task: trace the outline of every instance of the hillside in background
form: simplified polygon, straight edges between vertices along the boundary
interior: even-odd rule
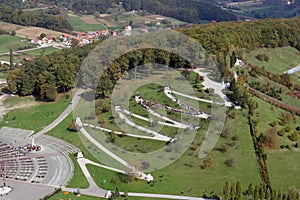
[[[236,16],[229,11],[226,11],[211,4],[206,3],[187,0],[160,0],[156,1],[140,0],[125,0],[121,1],[115,0],[91,0],[87,1],[77,0],[66,0],[62,1],[52,0],[36,0],[28,2],[23,3],[19,0],[0,0],[0,4],[10,5],[15,8],[27,8],[36,7],[42,4],[49,6],[53,6],[58,5],[73,11],[77,13],[84,14],[93,14],[98,13],[105,14],[103,13],[113,14],[111,13],[117,14],[125,11],[138,10],[142,10],[147,13],[154,14],[159,14],[163,15],[184,21],[192,23],[199,23],[203,20],[230,21],[236,20]]]
[[[240,58],[243,58],[243,53],[262,47],[271,48],[287,46],[291,46],[300,49],[300,39],[299,35],[300,25],[300,17],[288,19],[273,19],[245,22],[230,22],[205,25],[201,25],[185,28],[178,30],[194,38],[200,42],[208,52],[212,55],[216,62],[222,75],[224,75],[229,62],[228,58],[234,50]],[[8,76],[10,90],[14,93],[21,95],[40,95],[43,84],[49,89],[49,93],[54,91],[61,92],[69,90],[74,84],[75,77],[83,59],[87,56],[96,43],[91,45],[87,45],[82,48],[78,47],[35,59],[34,61],[25,63],[21,69],[11,70]],[[128,70],[134,67],[138,64],[143,64],[144,60],[143,55],[156,55],[155,62],[163,64],[169,62],[171,66],[184,67],[190,67],[186,62],[179,58],[175,58],[170,52],[159,52],[159,50],[155,50],[155,54],[152,49],[134,52],[131,52],[119,59],[125,59],[114,64],[114,69],[108,72],[107,77],[114,77],[107,81],[104,79],[99,82],[99,93],[103,93],[103,91],[110,90],[116,82],[118,77],[122,76],[120,69]],[[40,74],[45,74],[45,78],[39,81]],[[133,57],[136,61],[133,63],[130,61]],[[110,84],[104,84],[105,81],[112,83]]]

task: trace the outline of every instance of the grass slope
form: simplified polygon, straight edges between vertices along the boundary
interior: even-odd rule
[[[68,20],[69,24],[70,23],[74,30],[75,31],[81,32],[94,31],[98,31],[105,30],[105,27],[101,24],[87,24],[83,21],[82,21],[80,17],[75,15],[68,15],[67,21]]]
[[[65,96],[61,96],[57,102],[47,103],[43,102],[39,102],[37,106],[32,107],[23,109],[17,109],[13,110],[4,116],[4,117],[0,123],[0,127],[5,126],[3,125],[12,127],[25,129],[29,130],[33,130],[37,132],[49,124],[60,115],[67,106],[68,106],[71,99],[67,99]],[[12,104],[15,102],[11,102]],[[14,100],[17,101],[19,100]]]
[[[23,37],[14,36],[3,34],[4,35],[0,35],[0,53],[4,53],[9,52],[11,48],[15,51],[21,48],[25,47],[29,45],[26,40],[27,39],[21,38]]]

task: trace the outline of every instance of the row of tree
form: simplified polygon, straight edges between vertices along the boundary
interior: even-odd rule
[[[276,190],[266,186],[267,185],[260,183],[262,184],[255,185],[251,183],[249,184],[248,189],[244,190],[240,181],[238,181],[235,183],[229,183],[227,180],[224,184],[223,189],[223,199],[226,200],[237,200],[244,199],[263,200],[261,199],[270,200],[298,200],[300,197],[300,191],[295,188],[292,188],[287,192],[286,193],[281,190]]]

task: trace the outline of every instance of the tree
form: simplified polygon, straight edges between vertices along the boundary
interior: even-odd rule
[[[242,185],[240,181],[237,181],[236,186],[236,199],[239,199],[237,200],[242,199]]]
[[[12,48],[10,48],[10,69],[13,69],[14,67],[14,57]]]
[[[55,101],[55,100],[57,96],[57,91],[55,87],[53,86],[51,86],[46,83],[42,85],[41,84],[40,91],[40,96],[42,100],[47,101]]]
[[[271,149],[277,149],[278,147],[277,129],[276,127],[271,127],[273,128],[269,129],[265,135],[264,140],[264,146]]]
[[[210,157],[206,158],[203,162],[203,168],[207,168],[211,166],[212,162],[212,158]]]
[[[299,137],[299,132],[298,131],[294,131],[289,137],[290,140],[293,141],[297,141]]]
[[[77,132],[78,131],[76,126],[76,122],[74,120],[72,121],[71,121],[68,127],[68,130],[73,132]]]
[[[234,183],[232,183],[230,189],[230,199],[234,200],[236,197],[236,188]]]
[[[46,34],[45,33],[41,33],[39,37],[40,41],[41,40],[45,37],[46,37]]]
[[[14,31],[11,31],[11,36],[15,36],[16,35],[16,31],[12,30]]]
[[[228,159],[225,161],[225,164],[229,167],[234,167],[235,166],[235,162],[236,162],[234,157],[232,157]]]
[[[7,79],[8,87],[10,91],[11,92],[15,94],[19,92],[19,86],[20,82],[21,70],[19,68],[15,68],[15,69],[9,71],[8,74]]]
[[[226,181],[223,187],[223,194],[224,200],[228,200],[229,198],[229,185],[228,181]]]
[[[253,198],[254,194],[254,190],[253,185],[254,184],[250,183],[246,192],[247,195],[251,198]]]

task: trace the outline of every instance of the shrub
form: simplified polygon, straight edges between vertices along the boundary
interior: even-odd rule
[[[290,140],[293,141],[297,141],[298,140],[299,134],[297,131],[294,131],[289,137]]]
[[[203,168],[207,168],[211,166],[212,162],[212,158],[210,157],[209,157],[203,161]]]
[[[228,159],[225,161],[226,166],[230,167],[234,167],[236,163],[236,161],[234,157],[232,157]]]
[[[285,134],[286,133],[284,129],[280,129],[282,130],[278,131],[278,135],[280,136],[284,136]]]

